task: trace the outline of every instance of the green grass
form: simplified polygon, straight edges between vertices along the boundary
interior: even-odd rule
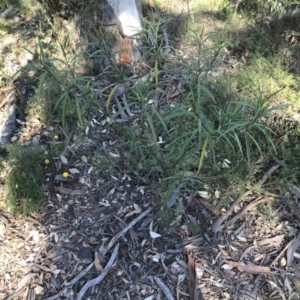
[[[33,13],[36,8],[39,4],[40,3],[36,0],[1,0],[0,5],[0,10],[3,10],[8,8],[12,6],[12,5],[16,5],[17,7],[21,8],[23,12],[29,13]]]
[[[10,171],[6,181],[7,186],[6,201],[8,206],[14,214],[28,214],[37,210],[44,199],[45,190],[43,186],[44,179],[45,161],[46,156],[45,151],[45,147],[41,146],[24,146],[16,145],[11,147],[7,147],[9,154],[9,161]]]

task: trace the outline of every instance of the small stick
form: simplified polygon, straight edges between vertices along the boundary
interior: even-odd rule
[[[119,244],[117,244],[106,266],[101,275],[85,283],[85,284],[78,295],[76,299],[77,300],[81,300],[84,295],[86,292],[90,287],[100,283],[106,276],[114,264],[115,262],[116,257],[118,253],[119,248]]]
[[[136,218],[132,221],[124,228],[112,238],[108,245],[104,251],[105,252],[100,254],[105,255],[113,246],[118,239],[122,236],[131,228],[138,222],[147,215],[151,212],[152,208],[150,206],[149,208]]]
[[[281,166],[278,164],[274,166],[267,171],[267,172],[262,178],[259,182],[259,185],[262,186],[271,175],[273,173]]]

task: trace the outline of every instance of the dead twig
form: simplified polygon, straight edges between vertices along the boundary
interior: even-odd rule
[[[267,172],[262,178],[259,182],[259,185],[262,186],[272,174],[273,173],[281,166],[278,164],[270,168]]]
[[[151,212],[152,208],[150,206],[149,208],[136,218],[132,221],[124,228],[111,239],[111,240],[104,251],[100,254],[104,255],[110,250],[118,239],[122,236],[131,228],[138,222]]]
[[[118,253],[119,248],[119,244],[117,244],[110,258],[101,275],[94,279],[88,281],[83,287],[77,297],[76,300],[81,300],[84,295],[86,292],[90,287],[100,283],[106,276],[114,264]]]

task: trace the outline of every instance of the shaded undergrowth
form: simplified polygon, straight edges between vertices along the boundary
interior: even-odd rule
[[[266,163],[261,168],[265,170],[275,155],[289,166],[283,173],[287,181],[297,159],[291,158],[298,149],[296,143],[288,144],[283,138],[283,143],[276,142],[285,136],[285,128],[277,131],[273,111],[281,109],[281,115],[285,116],[284,105],[288,102],[298,106],[300,93],[297,66],[291,67],[297,57],[298,45],[295,32],[290,35],[285,45],[282,39],[282,30],[285,19],[275,18],[267,25],[257,19],[250,22],[251,15],[239,7],[233,12],[234,6],[224,1],[225,5],[214,8],[213,15],[223,26],[216,26],[215,31],[204,30],[203,23],[194,22],[200,16],[206,15],[204,8],[187,11],[186,16],[193,18],[192,33],[186,34],[187,20],[176,32],[176,43],[170,46],[178,47],[183,39],[189,44],[192,52],[168,56],[165,51],[163,27],[171,28],[173,23],[183,16],[167,18],[168,12],[161,7],[162,19],[147,18],[143,35],[145,54],[152,79],[140,84],[130,77],[130,72],[116,64],[101,33],[96,33],[90,24],[82,25],[78,34],[78,20],[72,25],[75,30],[66,35],[60,26],[68,27],[62,16],[53,11],[46,21],[56,35],[52,42],[46,42],[48,36],[40,35],[34,51],[30,50],[34,59],[21,70],[19,74],[29,76],[36,83],[35,95],[28,102],[27,114],[36,116],[48,122],[57,118],[68,134],[81,132],[88,127],[90,119],[101,116],[103,126],[114,131],[119,141],[114,147],[121,153],[123,168],[144,184],[155,184],[161,192],[162,202],[165,209],[175,196],[180,211],[180,194],[183,190],[194,191],[204,188],[205,184],[217,176],[226,177],[236,184],[253,175],[253,161],[262,158]],[[15,209],[22,213],[27,213],[38,208],[44,192],[39,188],[44,177],[40,162],[44,161],[44,150],[11,146],[9,153],[10,160],[16,163],[8,180],[9,192],[6,200]],[[211,77],[212,71],[216,71],[225,54],[237,62],[237,67],[224,76]],[[105,88],[113,83],[132,87],[124,91],[122,107],[117,106],[112,97],[113,90]],[[135,108],[140,112],[127,122],[120,122],[123,113]],[[228,25],[239,22],[240,17],[248,18],[243,27],[235,30]],[[90,66],[99,61],[102,67],[95,71]],[[24,189],[15,189],[20,179],[25,183]],[[291,53],[284,57],[281,47]],[[276,37],[275,42],[270,41],[274,30]],[[82,32],[90,39],[80,39]],[[40,164],[31,163],[37,156]],[[33,196],[28,191],[33,189],[37,192]],[[29,184],[25,179],[35,177]],[[139,72],[144,75],[145,69],[141,68]],[[76,44],[74,36],[79,37]]]

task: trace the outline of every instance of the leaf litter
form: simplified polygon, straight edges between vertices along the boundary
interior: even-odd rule
[[[1,287],[3,299],[21,299],[25,295],[31,295],[32,299],[94,299],[109,299],[109,295],[118,295],[122,299],[148,299],[256,299],[281,298],[287,294],[295,296],[294,286],[299,275],[296,271],[297,267],[297,250],[299,246],[299,236],[291,236],[294,223],[287,229],[284,222],[275,225],[264,213],[266,203],[274,201],[274,196],[267,196],[264,190],[248,188],[243,195],[234,200],[227,210],[221,212],[218,206],[210,203],[196,195],[190,195],[186,211],[187,219],[179,217],[180,226],[171,233],[159,229],[157,216],[161,211],[157,194],[151,187],[132,184],[132,177],[127,175],[107,176],[104,171],[97,174],[88,171],[93,165],[86,160],[82,162],[80,152],[77,157],[68,157],[69,170],[76,164],[76,170],[67,181],[58,181],[53,191],[57,195],[59,200],[55,202],[49,196],[40,212],[26,219],[16,219],[8,213],[3,212],[0,219],[1,227],[1,253],[4,258],[1,264]],[[188,220],[193,220],[200,230],[195,236],[186,225]],[[286,263],[281,259],[286,257]]]

